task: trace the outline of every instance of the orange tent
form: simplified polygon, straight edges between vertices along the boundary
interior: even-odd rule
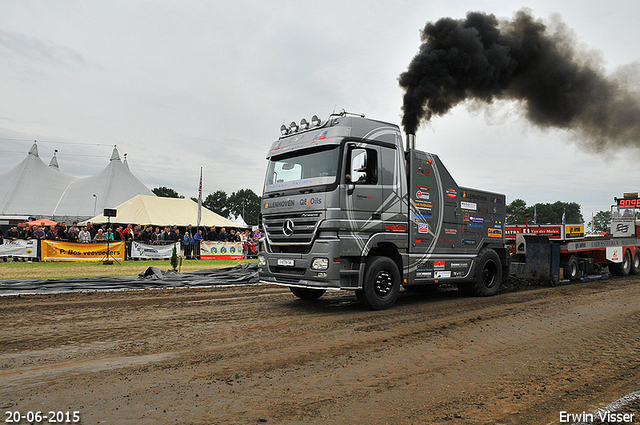
[[[36,225],[36,226],[40,225],[44,227],[48,227],[52,225],[57,225],[57,222],[47,219],[38,219],[40,220],[36,220],[26,223],[30,227]]]

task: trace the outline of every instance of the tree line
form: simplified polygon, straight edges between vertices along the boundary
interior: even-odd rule
[[[257,225],[260,211],[260,197],[250,189],[241,189],[229,195],[224,190],[218,190],[204,197],[202,205],[208,209],[228,219],[232,216],[236,217],[241,216],[248,225]],[[185,198],[174,190],[167,187],[158,187],[151,190],[156,196],[172,198]],[[190,198],[197,203],[198,198]]]

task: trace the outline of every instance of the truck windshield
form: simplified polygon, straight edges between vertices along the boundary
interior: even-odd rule
[[[292,189],[331,184],[336,181],[339,155],[339,146],[333,146],[320,150],[295,152],[289,155],[284,155],[271,158],[268,166],[265,181],[265,192]]]

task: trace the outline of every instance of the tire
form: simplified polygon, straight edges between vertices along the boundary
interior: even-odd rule
[[[630,272],[632,264],[631,254],[629,250],[625,250],[623,261],[620,263],[609,263],[609,270],[611,275],[618,276],[627,276]]]
[[[633,275],[637,275],[640,274],[640,248],[636,248],[635,253],[633,259],[631,263],[631,267],[629,273],[629,274]]]
[[[578,258],[573,254],[569,259],[568,264],[564,267],[565,273],[565,278],[567,278],[572,282],[580,280],[580,276],[579,263]]]
[[[401,283],[401,277],[396,263],[388,257],[376,256],[367,260],[362,289],[356,291],[356,295],[360,303],[373,310],[382,310],[387,309],[392,306],[397,299]]]
[[[498,254],[493,250],[489,248],[484,248],[478,255],[478,259],[475,271],[475,280],[471,285],[465,286],[463,292],[477,296],[492,296],[496,294],[500,291],[502,280],[502,265]]]
[[[290,291],[297,297],[304,300],[315,300],[321,297],[327,290],[321,289],[300,288],[298,287],[290,287]]]

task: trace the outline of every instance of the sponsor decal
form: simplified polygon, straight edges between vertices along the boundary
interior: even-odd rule
[[[427,176],[429,176],[431,172],[431,170],[423,168],[424,167],[419,167],[417,173],[417,174]]]
[[[417,207],[425,208],[430,210],[431,209],[433,205],[429,203],[419,202],[415,201],[417,202],[414,202],[414,205]]]
[[[428,220],[433,219],[433,217],[430,212],[425,212],[419,211],[420,214],[414,214],[414,218],[419,219]]]
[[[265,209],[272,208],[276,208],[291,207],[295,205],[294,201],[290,199],[286,199],[288,200],[278,200],[265,203]]]
[[[452,235],[456,235],[457,233],[457,229],[445,228],[445,234]]]
[[[630,226],[627,224],[622,223],[618,223],[616,226],[616,232],[621,233],[628,233],[629,231]]]
[[[451,188],[446,190],[446,195],[451,198],[456,198],[457,196],[457,191],[455,189],[451,189]]]
[[[407,228],[407,225],[403,224],[386,224],[385,227],[385,231],[392,232],[406,232]]]
[[[316,198],[302,199],[300,199],[300,205],[319,205],[322,203],[322,199],[318,197],[314,197]]]
[[[466,210],[476,211],[477,207],[477,205],[476,203],[468,202],[461,201],[460,204],[461,209]]]
[[[469,216],[469,221],[473,223],[483,224],[484,222],[484,217],[474,216]]]
[[[430,198],[430,193],[428,192],[424,192],[420,190],[419,189],[416,193],[416,198],[418,199],[429,200]]]
[[[430,190],[430,186],[416,185],[419,189],[426,190]]]
[[[420,185],[429,186],[432,184],[432,180],[430,177],[426,177],[421,175],[416,175],[415,177],[415,181],[417,185]]]
[[[434,278],[450,278],[451,276],[451,271],[438,271],[434,272]]]
[[[484,226],[481,224],[472,223],[468,225],[470,226],[468,227],[476,228],[480,228],[481,230]]]
[[[483,195],[480,195],[471,193],[464,191],[462,195],[463,198],[471,199],[481,201],[487,201],[487,197]]]
[[[317,134],[313,137],[312,141],[317,141],[326,139],[327,134],[327,130],[326,130],[322,132]]]
[[[502,231],[502,229],[489,228],[488,231],[488,237],[490,237],[501,238],[503,234]]]
[[[441,261],[434,261],[434,270],[444,270],[445,268],[445,261],[443,260]]]
[[[416,277],[419,278],[431,278],[432,276],[432,272],[428,272],[418,271],[416,273]]]
[[[473,240],[471,240],[461,239],[461,244],[464,245],[468,245],[472,246],[476,245],[477,241]]]
[[[469,264],[468,262],[451,262],[450,264],[450,268],[453,269],[467,269]]]
[[[278,141],[277,143],[276,141],[270,151],[279,150],[281,146],[282,141]]]
[[[418,223],[418,233],[427,233],[429,232],[429,228],[427,223]]]

